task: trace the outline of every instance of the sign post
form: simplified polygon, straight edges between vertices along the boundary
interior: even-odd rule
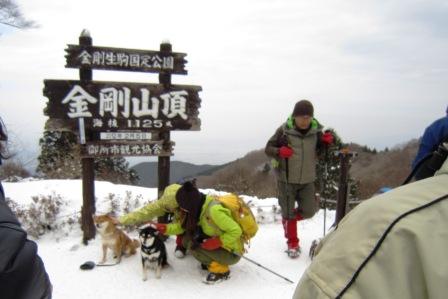
[[[349,177],[350,160],[358,154],[351,151],[347,148],[345,148],[336,153],[340,160],[340,175],[338,187],[337,198],[336,214],[335,219],[335,224],[337,225],[347,213],[348,209],[349,183],[348,185]]]
[[[170,156],[158,156],[158,197],[160,198],[164,190],[168,186],[170,179]],[[163,85],[164,89],[169,90],[171,87],[171,74],[165,71],[159,72],[159,83]],[[160,45],[160,52],[165,56],[169,56],[172,51],[172,47],[170,43],[166,42],[162,42]],[[170,142],[170,131],[164,130],[159,133],[159,139],[165,142]],[[158,222],[163,223],[168,223],[168,215],[163,216],[158,218]]]
[[[81,157],[82,173],[83,204],[81,210],[81,225],[83,233],[83,243],[87,246],[88,240],[94,239],[96,232],[93,220],[93,216],[96,210],[95,206],[94,165],[94,159],[89,157]],[[91,68],[87,66],[84,66],[79,69],[80,81],[87,84],[92,81],[92,72]],[[79,132],[81,148],[85,147],[86,137],[84,118],[80,117],[79,120]],[[92,46],[92,39],[87,30],[83,30],[79,39],[79,44],[82,46]]]

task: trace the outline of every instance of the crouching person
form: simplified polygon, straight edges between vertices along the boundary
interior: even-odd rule
[[[174,217],[175,219],[179,217],[178,213],[176,213],[178,206],[175,198],[177,191],[181,188],[181,184],[172,184],[166,187],[162,195],[159,199],[148,204],[140,209],[131,212],[118,218],[119,223],[123,225],[137,225],[148,222],[154,219],[154,218],[163,216],[169,213],[174,213]],[[182,236],[178,234],[176,241],[175,256],[179,258],[183,258],[186,253],[186,248],[182,244]],[[193,180],[192,184],[195,184],[195,180]]]
[[[204,282],[208,284],[212,284],[230,278],[230,271],[229,266],[237,263],[240,259],[243,252],[242,230],[239,224],[232,218],[231,211],[222,205],[211,196],[207,196],[203,194],[188,181],[176,192],[176,199],[179,211],[182,215],[177,222],[169,224],[154,224],[154,226],[160,233],[168,235],[175,235],[184,234],[183,244],[200,263],[203,268],[208,270],[208,274]]]

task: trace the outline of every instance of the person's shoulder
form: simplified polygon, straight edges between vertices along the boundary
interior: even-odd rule
[[[324,126],[323,124],[319,122],[316,118],[313,118],[312,122],[311,123],[311,127],[317,131],[321,131],[320,132],[323,130]]]
[[[167,186],[164,190],[163,194],[165,197],[170,196],[174,196],[181,187],[181,185],[176,183],[175,183]]]
[[[283,132],[289,128],[288,122],[284,122],[282,123],[281,123],[280,127],[279,125],[276,131],[277,132]]]
[[[440,118],[432,122],[427,128],[428,129],[446,128],[448,128],[448,116],[447,116]]]

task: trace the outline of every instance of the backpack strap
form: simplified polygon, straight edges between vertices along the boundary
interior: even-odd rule
[[[207,207],[206,212],[206,218],[209,225],[212,226],[214,230],[222,233],[222,230],[215,224],[211,218],[211,209],[212,207],[217,205],[221,205],[221,203],[216,199],[212,199],[214,200],[210,201]]]

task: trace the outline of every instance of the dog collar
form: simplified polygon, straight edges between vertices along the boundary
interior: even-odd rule
[[[157,251],[155,247],[156,246],[148,246],[150,247],[142,245],[141,246],[141,250],[146,253],[149,254],[151,254]]]

